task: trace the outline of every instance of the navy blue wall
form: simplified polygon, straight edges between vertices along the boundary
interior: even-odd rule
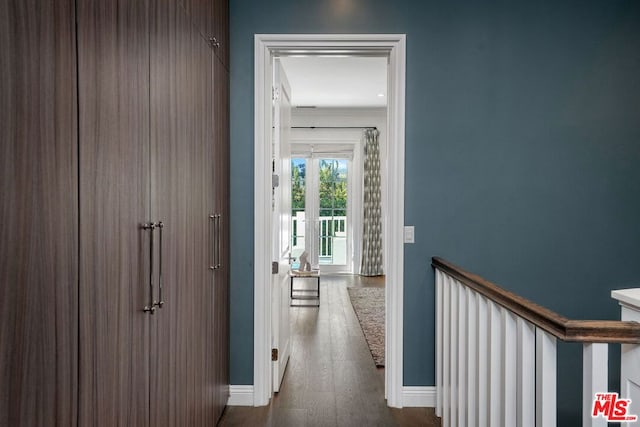
[[[405,247],[405,385],[434,385],[434,287],[430,256],[439,255],[554,310],[573,318],[618,318],[618,308],[609,296],[610,290],[640,284],[640,26],[640,3],[636,0],[563,1],[559,0],[530,1],[290,0],[231,0],[231,87],[232,237],[231,384],[253,383],[253,78],[253,34],[260,33],[407,33],[406,174],[405,223],[416,225],[416,244]],[[575,390],[580,368],[579,348],[561,349],[559,387]],[[579,388],[575,397],[560,399],[561,415],[579,400]]]

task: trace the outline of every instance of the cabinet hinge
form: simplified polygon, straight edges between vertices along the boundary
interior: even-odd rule
[[[272,274],[278,274],[279,272],[279,262],[277,261],[273,261],[272,264]]]
[[[272,99],[273,101],[277,101],[279,98],[279,88],[275,86],[272,86]]]
[[[273,350],[272,348],[272,361],[278,361],[278,349],[274,348]]]
[[[220,43],[216,37],[210,37],[209,39],[209,43],[212,48],[218,48],[220,47]]]

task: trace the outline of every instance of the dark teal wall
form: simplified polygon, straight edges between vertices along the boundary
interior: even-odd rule
[[[406,176],[405,223],[416,225],[416,243],[405,248],[405,385],[434,385],[434,287],[430,256],[439,255],[569,317],[616,319],[619,309],[609,296],[610,290],[640,284],[640,39],[640,3],[636,0],[563,1],[559,0],[529,1],[231,0],[231,70],[232,240],[231,383],[251,385],[253,360],[253,34],[258,33],[407,33]],[[560,386],[574,390],[580,367],[579,351],[562,348]],[[564,412],[564,397],[559,403]]]

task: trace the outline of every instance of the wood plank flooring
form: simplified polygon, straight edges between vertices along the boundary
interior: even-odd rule
[[[267,407],[227,407],[219,426],[263,426],[267,427],[338,426],[440,426],[440,420],[435,415],[432,408],[414,408],[392,409],[387,407],[384,397],[384,369],[375,366],[346,291],[347,286],[384,286],[384,278],[368,278],[347,275],[321,276],[321,304],[319,308],[297,307],[291,308],[292,346],[291,356],[284,378],[281,390]]]

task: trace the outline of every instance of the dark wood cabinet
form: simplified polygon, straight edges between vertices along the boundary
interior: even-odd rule
[[[228,71],[217,50],[203,34],[202,25],[215,28],[218,17],[213,2],[199,2],[211,12],[197,25],[185,4],[171,0],[56,0],[48,2],[0,0],[0,65],[2,128],[1,167],[2,233],[0,307],[0,377],[3,387],[0,403],[0,425],[162,426],[211,425],[220,418],[228,397],[229,305],[229,194]]]
[[[78,176],[75,31],[74,1],[68,0],[40,2],[32,0],[0,0],[0,207],[0,426],[76,425],[77,397],[78,311]]]

